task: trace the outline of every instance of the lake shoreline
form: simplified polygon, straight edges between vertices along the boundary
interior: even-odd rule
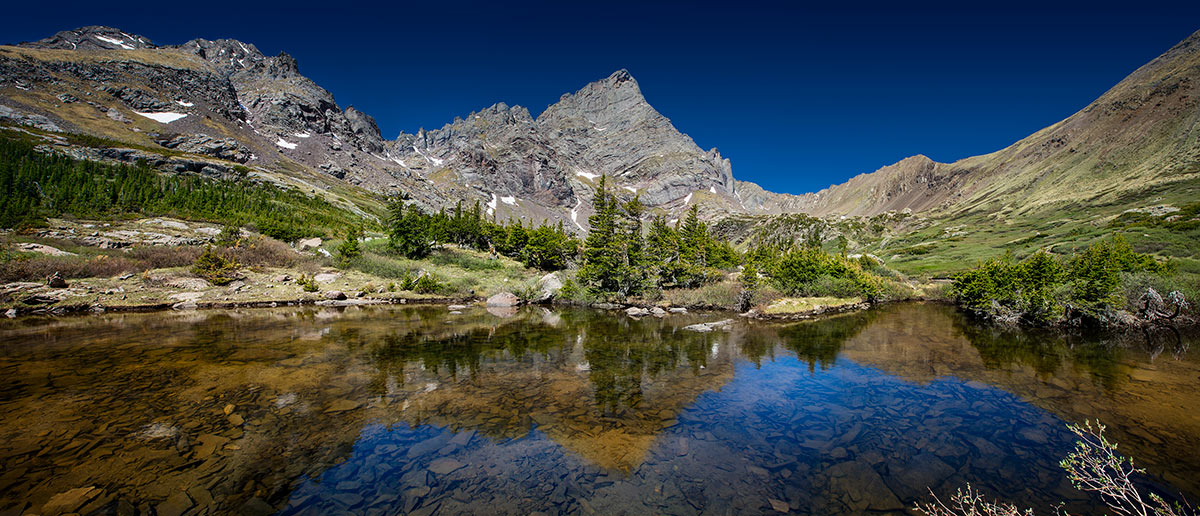
[[[113,313],[143,313],[147,312],[222,309],[267,308],[291,306],[323,306],[336,307],[390,305],[484,305],[487,299],[479,296],[442,296],[403,292],[344,292],[332,289],[290,297],[260,297],[264,292],[254,292],[249,298],[208,301],[186,299],[190,290],[158,287],[154,299],[141,302],[81,302],[29,303],[29,299],[39,295],[34,292],[18,302],[14,297],[3,310],[3,315],[9,318],[39,315],[69,315]],[[971,314],[952,300],[928,297],[873,302],[855,298],[843,299],[819,298],[783,298],[768,306],[756,307],[744,313],[724,306],[700,303],[663,305],[640,302],[612,303],[589,303],[581,306],[601,310],[626,311],[631,317],[664,316],[669,308],[729,314],[764,322],[792,322],[862,311],[896,303],[934,303],[954,306],[966,314]],[[1122,311],[1100,323],[1093,322],[1080,324],[1079,320],[1066,319],[1044,326],[1034,326],[1019,322],[1006,322],[976,317],[980,323],[1007,330],[1068,332],[1082,330],[1120,333],[1160,328],[1191,331],[1200,327],[1200,321],[1185,314],[1168,323],[1144,320],[1133,314]],[[576,304],[553,299],[548,301],[518,303],[543,306],[580,306]],[[790,301],[804,309],[771,310]],[[38,285],[37,291],[46,290],[45,285]],[[650,311],[656,308],[663,310],[661,314]]]

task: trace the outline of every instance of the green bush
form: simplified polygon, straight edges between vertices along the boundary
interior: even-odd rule
[[[432,273],[426,273],[416,280],[412,289],[419,293],[428,294],[433,294],[441,292],[445,285],[437,279]]]
[[[1170,272],[1173,264],[1156,261],[1153,256],[1136,253],[1122,237],[1116,236],[1091,245],[1069,260],[1067,264],[1044,251],[1037,252],[1020,262],[1015,261],[1011,253],[979,264],[976,268],[957,275],[954,279],[951,292],[962,307],[985,316],[1022,319],[1037,324],[1046,324],[1062,317],[1064,305],[1068,303],[1084,313],[1094,315],[1102,311],[1127,305],[1118,294],[1122,274],[1138,273],[1160,275]]]
[[[415,205],[405,206],[402,200],[392,201],[389,207],[388,229],[389,237],[389,245],[403,256],[412,259],[417,259],[425,257],[431,252],[433,245],[430,233],[429,217]]]
[[[316,292],[320,289],[319,284],[315,281],[315,277],[308,277],[301,275],[297,280],[297,282],[301,287],[303,291],[308,292]]]
[[[234,259],[210,246],[197,258],[192,267],[191,272],[215,285],[226,285],[239,278],[236,270],[240,267]]]
[[[789,295],[802,296],[862,297],[868,299],[877,299],[883,290],[881,279],[863,270],[858,262],[836,255],[832,255],[815,246],[803,246],[789,250],[776,260],[769,272],[772,281],[776,287]]]
[[[1091,313],[1122,304],[1117,292],[1121,273],[1142,273],[1163,274],[1173,271],[1173,265],[1169,262],[1158,262],[1153,256],[1135,252],[1125,239],[1119,234],[1108,240],[1103,240],[1090,246],[1072,260],[1070,271],[1072,287],[1072,302],[1082,309]]]
[[[223,225],[222,229],[215,239],[216,243],[223,246],[231,247],[237,245],[241,237],[241,226],[235,223],[228,223]]]

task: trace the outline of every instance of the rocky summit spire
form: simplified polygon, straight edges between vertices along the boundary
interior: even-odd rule
[[[571,94],[563,95],[557,103],[547,108],[537,119],[539,128],[557,152],[588,173],[619,177],[622,186],[641,192],[644,202],[652,206],[684,202],[692,192],[706,190],[714,194],[732,192],[733,182],[728,160],[722,159],[716,151],[705,152],[688,136],[678,131],[668,119],[652,107],[643,96],[636,80],[627,70],[622,69]]]

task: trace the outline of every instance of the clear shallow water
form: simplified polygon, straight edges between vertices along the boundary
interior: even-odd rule
[[[0,321],[0,511],[77,512],[160,514],[738,514],[898,512],[934,491],[945,498],[965,482],[1046,513],[1061,499],[1076,513],[1099,513],[1098,501],[1070,488],[1057,464],[1073,442],[1063,424],[1098,418],[1110,426],[1110,435],[1151,474],[1151,487],[1197,499],[1200,489],[1200,359],[1187,340],[1166,332],[1109,342],[996,331],[973,325],[946,306],[905,304],[813,322],[788,324],[739,322],[728,332],[701,334],[680,330],[687,324],[725,317],[706,313],[636,321],[615,313],[534,308],[495,314],[476,308],[455,316],[441,307],[313,308],[114,315]]]

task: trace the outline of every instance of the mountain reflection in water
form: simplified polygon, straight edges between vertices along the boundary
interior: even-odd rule
[[[739,321],[728,332],[696,333],[681,328],[723,315],[695,314],[636,320],[608,311],[527,309],[497,315],[478,308],[454,315],[439,307],[307,308],[15,319],[0,322],[0,461],[0,511],[168,514],[296,514],[661,513],[668,514],[901,512],[932,489],[943,497],[966,483],[1045,512],[1061,499],[1075,512],[1096,512],[1099,501],[1073,490],[1056,464],[1072,446],[1063,424],[1098,418],[1110,426],[1110,436],[1151,473],[1152,489],[1200,494],[1200,363],[1186,338],[1167,332],[1110,341],[998,330],[975,325],[944,305],[901,304],[814,321],[783,324]]]

